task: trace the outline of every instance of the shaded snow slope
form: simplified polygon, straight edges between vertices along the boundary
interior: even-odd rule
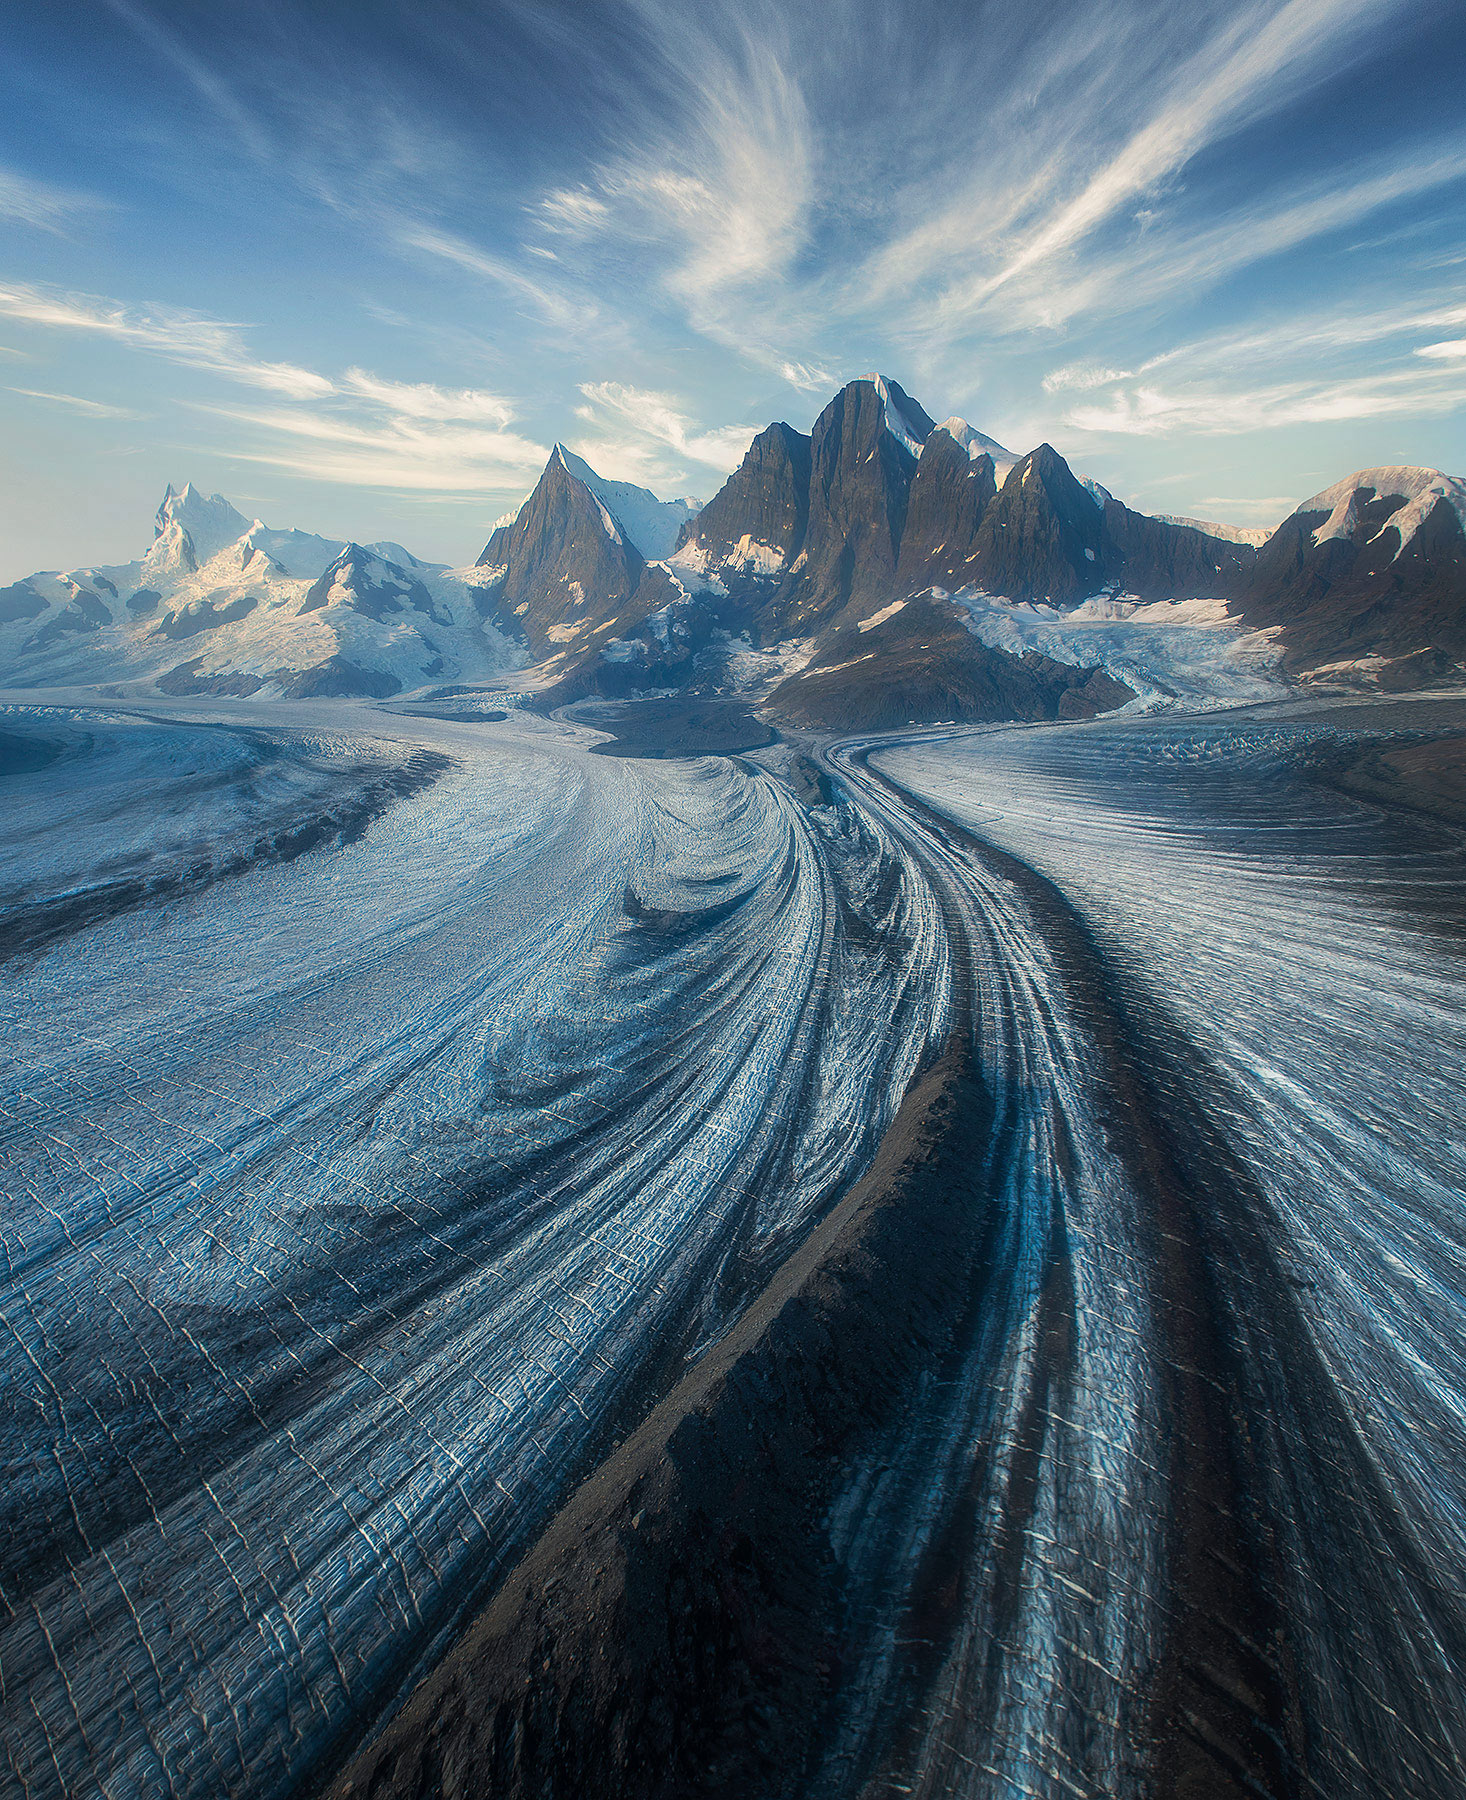
[[[560,444],[555,448],[568,472],[583,482],[597,500],[613,515],[642,556],[650,561],[671,555],[683,525],[701,510],[702,502],[692,498],[659,499],[652,491],[630,483],[605,479],[587,463]]]

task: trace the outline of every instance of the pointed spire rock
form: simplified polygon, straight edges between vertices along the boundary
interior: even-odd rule
[[[497,527],[479,559],[479,565],[504,570],[497,597],[500,615],[519,622],[536,657],[566,650],[583,651],[621,615],[640,587],[646,563],[615,517],[581,477],[571,472],[566,454],[558,444],[552,450],[541,478],[511,525]]]

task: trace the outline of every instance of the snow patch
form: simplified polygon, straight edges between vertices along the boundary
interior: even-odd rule
[[[985,453],[993,459],[996,484],[1001,486],[1008,473],[1022,459],[996,441],[977,430],[961,417],[953,416],[941,422],[936,429],[946,432],[967,451],[969,459],[974,461]]]
[[[1275,670],[1280,654],[1270,633],[1248,631],[1229,618],[1222,598],[1145,603],[1136,596],[1096,596],[1065,612],[1050,605],[1021,603],[969,591],[953,596],[966,615],[967,628],[989,647],[1017,656],[1031,649],[1073,667],[1099,666],[1137,691],[1139,706],[1150,708],[1177,703],[1203,707],[1277,698],[1287,690]]]
[[[863,633],[876,627],[902,610],[907,602],[902,598],[886,606],[858,624],[859,631]]]
[[[1445,499],[1466,531],[1466,482],[1433,469],[1401,465],[1358,471],[1300,504],[1296,513],[1328,512],[1328,518],[1311,536],[1314,543],[1351,536],[1365,503],[1364,490],[1372,490],[1374,498],[1399,497],[1405,502],[1374,535],[1377,539],[1387,528],[1399,530],[1401,552],[1416,534],[1439,500]]]
[[[864,377],[873,384],[882,402],[885,428],[915,458],[919,458],[924,439],[894,397],[887,379],[874,371]]]

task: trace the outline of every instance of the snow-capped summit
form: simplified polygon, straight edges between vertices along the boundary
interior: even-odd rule
[[[1466,669],[1466,481],[1429,467],[1392,465],[1357,471],[1304,501],[1278,528],[1259,552],[1250,582],[1235,595],[1234,608],[1251,625],[1278,626],[1289,666],[1347,680],[1371,679],[1397,688],[1459,678]]]
[[[965,419],[955,415],[940,422],[936,428],[954,438],[966,451],[971,461],[984,454],[993,457],[995,484],[1001,486],[1009,471],[1020,460],[1018,456],[987,435],[977,430]]]
[[[187,484],[168,488],[156,515],[154,541],[144,556],[130,563],[34,575],[0,592],[0,673],[9,686],[35,686],[127,680],[149,683],[170,694],[392,694],[440,677],[477,679],[520,661],[522,653],[482,614],[480,582],[418,559],[395,545],[361,546],[247,519],[220,495],[206,496]]]
[[[1466,482],[1435,469],[1408,465],[1395,465],[1357,471],[1300,504],[1297,513],[1328,513],[1327,519],[1311,533],[1314,544],[1354,536],[1367,511],[1392,500],[1385,517],[1370,521],[1378,526],[1371,538],[1391,528],[1399,534],[1398,556],[1413,539],[1438,502],[1444,501],[1466,528]]]
[[[552,446],[551,461],[582,484],[610,517],[609,535],[622,533],[644,560],[651,561],[669,556],[689,523],[700,511],[704,502],[691,496],[663,500],[647,488],[606,478],[560,441]],[[532,495],[493,521],[490,534],[513,527]]]
[[[672,552],[684,524],[701,509],[702,501],[685,496],[664,501],[651,491],[631,483],[609,480],[599,475],[586,461],[560,443],[554,447],[566,470],[582,482],[614,518],[646,560],[662,559]]]
[[[915,458],[919,457],[922,446],[934,427],[926,412],[894,380],[872,371],[863,378],[874,386],[883,408],[885,429]]]
[[[156,514],[153,544],[144,560],[153,575],[165,576],[171,572],[191,573],[248,532],[251,524],[221,495],[205,496],[189,482],[177,490],[170,483]]]

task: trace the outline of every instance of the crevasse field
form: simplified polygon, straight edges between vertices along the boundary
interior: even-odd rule
[[[6,1785],[27,1796],[290,1795],[322,1779],[433,1662],[573,1487],[725,1329],[867,1166],[915,1073],[966,1032],[988,1097],[984,1274],[960,1363],[926,1385],[877,1460],[852,1471],[828,1529],[851,1598],[843,1689],[806,1791],[849,1793],[890,1731],[922,1556],[962,1520],[962,1579],[904,1767],[908,1792],[963,1796],[1141,1794],[1140,1715],[1188,1592],[1229,1578],[1232,1538],[1265,1546],[1276,1638],[1256,1650],[1333,1795],[1445,1796],[1466,1783],[1466,1479],[1460,1070],[1466,1060],[1460,832],[1349,798],[1317,781],[1318,757],[1361,732],[1358,713],[1294,707],[848,743],[825,750],[826,794],[797,793],[780,758],[646,762],[593,754],[590,737],[522,716],[484,724],[323,705],[9,709],[3,716],[4,1173],[0,1625]]]

